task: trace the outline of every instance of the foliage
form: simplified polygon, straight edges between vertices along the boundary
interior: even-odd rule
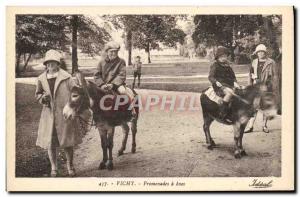
[[[149,53],[151,49],[158,49],[160,43],[170,47],[176,47],[177,42],[182,43],[184,42],[185,33],[180,29],[176,28],[177,17],[183,17],[185,16],[163,15],[115,15],[111,16],[104,16],[107,18],[113,23],[116,28],[120,29],[120,28],[124,29],[126,36],[126,48],[131,51],[131,47],[135,48],[142,49]]]
[[[23,70],[24,72],[30,57],[34,54],[44,54],[47,50],[52,49],[68,52],[68,47],[71,46],[71,34],[73,30],[71,23],[72,15],[16,15],[16,71],[18,75],[20,71],[19,67],[20,61],[20,57],[25,54],[29,54]],[[93,55],[98,53],[103,47],[106,41],[109,40],[110,36],[104,29],[95,24],[91,18],[83,15],[78,15],[78,45],[82,52]]]
[[[239,37],[243,37],[249,35],[253,35],[254,33],[262,23],[260,16],[256,15],[196,15],[194,18],[195,27],[195,31],[193,34],[193,39],[196,45],[200,43],[204,43],[208,46],[222,45],[224,46],[231,47],[234,43],[234,39],[237,39]]]
[[[265,16],[259,15],[196,15],[194,18],[195,30],[192,36],[197,49],[198,44],[203,44],[207,47],[222,45],[230,48],[233,56],[239,55],[238,51],[243,53],[243,55],[249,58],[253,52],[256,45],[261,43],[265,44],[270,50],[271,57],[278,54],[278,49],[281,45],[281,17],[272,15]]]
[[[31,53],[43,53],[51,48],[56,49],[65,50],[67,44],[69,40],[65,33],[65,25],[67,21],[65,15],[16,15],[16,54]]]
[[[103,49],[105,44],[111,37],[109,33],[103,28],[99,27],[92,19],[86,16],[81,15],[80,17],[79,15],[78,26],[78,48],[80,48],[84,54],[85,53],[92,55],[99,54],[99,52]]]

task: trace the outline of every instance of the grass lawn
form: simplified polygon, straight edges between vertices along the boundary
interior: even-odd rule
[[[37,137],[37,133],[38,125],[42,107],[35,101],[34,96],[35,86],[31,85],[20,84],[16,84],[16,177],[40,177],[44,176],[49,173],[50,167],[46,151],[40,148],[35,146],[35,144]]]
[[[210,62],[177,62],[175,63],[154,63],[145,65],[142,69],[143,75],[156,76],[160,75],[169,76],[180,76],[203,75],[207,75],[209,72],[209,68],[211,64]],[[86,60],[87,62],[81,60],[79,69],[87,76],[92,76],[96,72],[97,60]],[[27,72],[21,73],[21,77],[36,77],[44,71],[42,70],[34,70],[30,68]],[[233,68],[236,74],[243,73],[247,73],[249,69],[248,65],[233,65]],[[132,77],[132,67],[127,65],[127,75]],[[72,72],[69,69],[68,72]]]

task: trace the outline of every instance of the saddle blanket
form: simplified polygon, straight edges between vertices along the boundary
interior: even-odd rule
[[[210,100],[218,104],[222,104],[222,98],[216,94],[216,93],[213,88],[214,87],[209,87],[204,93]]]

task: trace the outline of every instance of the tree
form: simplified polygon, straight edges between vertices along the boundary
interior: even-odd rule
[[[78,71],[78,63],[77,50],[78,46],[83,51],[81,52],[86,53],[92,56],[99,53],[104,47],[104,44],[110,39],[110,35],[109,34],[105,29],[98,26],[92,19],[87,16],[83,15],[72,15],[71,19],[72,35],[72,73],[74,73],[77,69]]]
[[[270,54],[273,59],[277,59],[280,54],[280,50],[279,49],[281,46],[282,26],[282,17],[279,15],[267,15],[269,16],[265,16],[261,19],[263,20],[263,24],[259,31],[261,43],[263,43],[269,47],[271,49]]]
[[[176,43],[183,43],[186,35],[181,29],[176,28],[177,17],[173,15],[140,15],[142,23],[137,29],[133,37],[134,39],[133,46],[140,49],[144,49],[148,56],[148,63],[151,63],[150,54],[151,49],[158,49],[160,42],[167,46],[172,47],[176,47]]]
[[[43,54],[50,49],[54,49],[64,51],[68,51],[68,47],[72,45],[72,72],[78,68],[77,57],[77,45],[84,52],[92,55],[98,53],[103,47],[106,41],[109,40],[110,36],[104,29],[97,26],[92,19],[84,15],[16,15],[16,74],[19,75],[21,71],[19,67],[21,56],[27,56],[23,70],[24,72],[31,57],[35,54]]]
[[[144,49],[148,55],[148,62],[151,63],[150,54],[151,49],[158,49],[159,45],[158,43],[160,42],[167,46],[172,47],[176,47],[177,42],[183,43],[185,34],[181,29],[176,28],[176,20],[180,17],[184,17],[179,15],[174,16],[170,15],[114,15],[110,16],[105,16],[105,18],[112,22],[113,25],[118,29],[123,29],[125,33],[125,44],[128,51],[128,65],[131,65],[131,54],[132,48]]]
[[[78,32],[78,46],[84,54],[85,53],[91,55],[91,56],[98,55],[100,51],[104,48],[105,43],[111,39],[111,37],[109,33],[105,28],[103,28],[96,24],[92,18],[87,16],[82,15],[78,15],[78,27],[79,25]]]
[[[124,30],[125,44],[126,48],[128,51],[128,65],[132,65],[132,46],[133,48],[132,40],[134,32],[139,31],[139,28],[143,23],[141,15],[105,15],[104,18],[105,19],[111,22],[116,29],[122,29]]]
[[[263,22],[260,15],[196,15],[194,18],[195,27],[195,31],[192,36],[194,41],[196,45],[203,43],[207,46],[213,46],[222,45],[231,49],[232,58],[234,58],[234,49],[236,46],[236,40],[246,36],[253,35],[255,31],[259,29]]]
[[[33,54],[40,53],[44,53],[50,49],[66,50],[66,46],[69,40],[65,33],[65,26],[66,20],[65,15],[17,15],[16,18],[16,75],[19,75],[21,71],[19,66],[20,64],[21,57],[23,54],[26,58],[27,53],[27,59],[22,70],[25,71],[29,61]]]
[[[71,19],[72,35],[72,73],[73,73],[78,70],[78,63],[77,46],[77,41],[78,25],[78,17],[77,15],[73,15]]]

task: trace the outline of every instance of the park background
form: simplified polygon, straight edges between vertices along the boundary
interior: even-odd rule
[[[103,54],[104,45],[110,40],[115,40],[121,44],[120,57],[125,59],[127,64],[127,84],[131,86],[132,76],[132,70],[131,65],[133,57],[137,55],[141,56],[143,63],[141,89],[193,92],[198,93],[209,85],[207,78],[209,67],[214,59],[214,52],[217,46],[222,45],[230,48],[232,65],[241,84],[246,85],[248,80],[249,67],[256,45],[260,43],[266,44],[269,50],[269,56],[276,60],[280,59],[281,47],[281,16],[276,15],[141,15],[16,15],[16,109],[17,131],[16,176],[46,176],[49,166],[45,151],[35,147],[36,134],[41,107],[34,99],[35,79],[45,68],[42,63],[45,52],[49,49],[56,49],[62,52],[66,70],[71,73],[77,69],[81,70],[90,78],[95,71],[96,66]],[[237,173],[219,169],[213,174],[206,172],[199,175],[196,169],[194,176],[229,176],[233,174],[237,176],[280,176],[280,132],[270,133],[272,140],[270,147],[275,146],[270,152],[264,152],[259,155],[260,159],[254,159],[263,163],[260,168],[256,168],[252,171],[248,169],[247,160],[239,166],[241,170]],[[189,173],[177,174],[172,170],[157,166],[162,171],[148,172],[148,176],[154,176],[164,172],[166,176],[189,176]],[[197,143],[203,143],[193,139],[193,132],[190,136],[185,136],[196,148]],[[221,153],[211,158],[213,160],[223,160],[225,156]],[[181,160],[182,168],[195,168],[194,164],[187,163],[183,165]],[[265,134],[257,133],[259,140],[264,140]],[[193,156],[200,154],[189,150],[185,150]],[[89,176],[91,172],[84,171],[81,175]],[[165,125],[161,130],[167,131],[170,125]],[[271,166],[266,171],[264,167],[271,162]],[[149,114],[145,114],[144,118],[149,120]],[[180,119],[179,115],[175,115],[174,120]],[[228,138],[230,142],[231,134],[228,130]],[[154,146],[159,146],[161,142],[157,142]],[[151,118],[159,113],[152,113]],[[147,176],[143,173],[139,176]],[[149,123],[145,120],[144,125]],[[153,122],[158,122],[154,118]],[[225,134],[220,134],[223,138]],[[99,144],[95,140],[94,144]]]

